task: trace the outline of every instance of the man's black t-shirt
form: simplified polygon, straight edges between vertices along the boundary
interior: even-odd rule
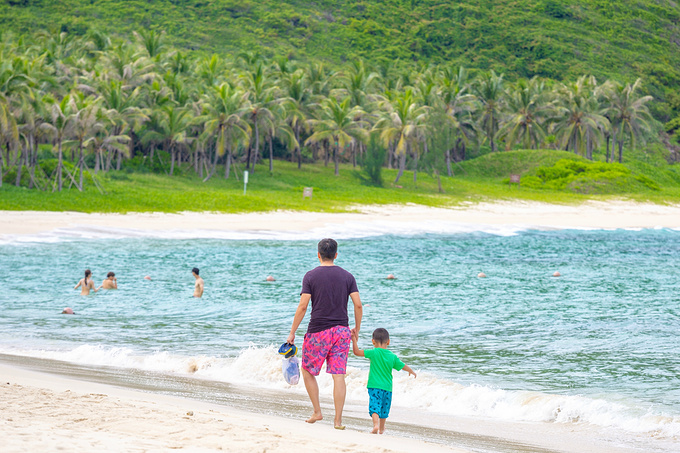
[[[348,326],[348,312],[347,308],[349,295],[358,291],[355,279],[352,274],[338,266],[320,266],[304,274],[301,294],[310,294],[312,307],[311,318],[308,327],[307,333],[316,333],[337,326]]]

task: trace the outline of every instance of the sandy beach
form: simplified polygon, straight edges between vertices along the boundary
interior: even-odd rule
[[[197,452],[220,451],[243,452],[319,452],[408,452],[421,451],[463,453],[463,450],[405,438],[386,435],[380,436],[349,430],[341,432],[326,424],[309,425],[301,421],[250,413],[223,406],[168,396],[139,392],[96,383],[84,382],[26,370],[0,364],[0,405],[2,412],[0,427],[4,452],[53,451],[87,452],[102,451],[151,452],[177,450]]]
[[[109,214],[90,214],[71,212],[0,211],[0,235],[27,235],[80,226],[142,230],[147,231],[189,230],[227,230],[236,232],[253,231],[273,231],[277,232],[308,231],[331,224],[337,225],[355,223],[409,224],[439,222],[473,225],[518,225],[530,227],[557,228],[627,228],[680,227],[680,206],[616,201],[601,202],[591,201],[578,205],[561,205],[533,202],[504,202],[482,203],[450,208],[434,208],[417,205],[359,206],[352,213],[324,213],[277,211],[264,213],[230,214],[185,212],[178,214],[151,213]]]
[[[284,452],[292,451],[399,452],[529,451],[534,452],[644,452],[632,445],[619,445],[615,437],[568,424],[543,424],[509,423],[449,417],[432,419],[385,436],[369,435],[365,409],[348,411],[349,428],[344,431],[334,430],[331,423],[305,424],[301,412],[292,417],[249,411],[247,405],[238,407],[166,395],[156,390],[148,392],[114,382],[77,379],[45,368],[27,367],[23,358],[16,362],[0,361],[0,433],[5,439],[2,450],[9,452],[49,451],[120,451],[149,452],[182,449],[187,451]],[[94,214],[56,212],[0,211],[0,238],[11,241],[23,238],[92,234],[96,237],[106,231],[120,232],[124,235],[140,232],[146,237],[177,231],[258,232],[265,234],[300,233],[302,238],[317,239],[320,234],[363,229],[384,233],[392,228],[403,233],[414,227],[418,231],[449,231],[460,226],[473,230],[481,224],[500,230],[505,227],[551,229],[574,228],[614,229],[619,228],[680,228],[680,206],[647,204],[621,201],[603,203],[592,201],[579,205],[558,205],[514,201],[476,204],[452,208],[432,208],[421,206],[361,206],[349,213],[274,212],[242,214],[197,213],[164,214],[160,213]],[[407,409],[395,410],[394,423],[408,425]]]

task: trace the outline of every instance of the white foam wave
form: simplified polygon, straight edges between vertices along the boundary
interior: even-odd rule
[[[406,373],[395,373],[393,405],[450,415],[477,418],[481,417],[514,422],[580,423],[616,429],[632,434],[674,439],[680,436],[680,415],[665,413],[627,403],[580,396],[559,395],[525,391],[511,391],[479,385],[464,385],[420,371],[417,379],[410,378]],[[59,360],[84,365],[97,365],[192,376],[199,378],[244,385],[305,393],[303,385],[291,386],[286,383],[281,372],[281,359],[274,346],[264,348],[252,346],[242,351],[234,358],[221,358],[205,356],[184,357],[161,352],[143,356],[128,348],[83,345],[71,350],[24,350],[0,348],[1,353]],[[368,404],[366,388],[368,376],[367,370],[349,366],[346,379],[348,400],[361,404]],[[322,394],[331,395],[333,384],[330,375],[321,372],[318,382]]]
[[[558,230],[564,228],[543,227],[538,225],[520,224],[472,224],[430,220],[426,222],[369,221],[357,221],[326,225],[308,230],[294,231],[255,230],[245,231],[201,229],[189,229],[149,230],[141,229],[101,227],[89,225],[77,225],[66,228],[58,228],[48,232],[23,235],[0,235],[0,244],[49,243],[87,239],[108,239],[147,238],[177,240],[196,239],[253,240],[312,240],[321,237],[333,237],[339,239],[348,239],[372,237],[386,235],[406,236],[428,234],[449,234],[484,233],[499,236],[512,236],[524,231],[535,229],[546,230]]]

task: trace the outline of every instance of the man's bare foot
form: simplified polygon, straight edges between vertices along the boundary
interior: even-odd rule
[[[379,427],[378,426],[374,426],[372,431],[370,432],[373,434],[377,434],[379,429]]]
[[[306,420],[306,422],[312,424],[323,419],[322,413],[321,415],[320,413],[318,414],[314,413],[310,418]]]
[[[382,430],[378,432],[380,433],[378,434],[383,434],[384,432],[384,430]]]

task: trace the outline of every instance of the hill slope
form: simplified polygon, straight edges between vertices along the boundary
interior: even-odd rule
[[[608,0],[369,0],[350,1],[320,0],[313,2],[302,0],[132,0],[126,1],[104,0],[6,0],[0,4],[0,23],[4,29],[23,34],[48,29],[84,34],[91,28],[126,36],[141,28],[158,28],[166,31],[171,42],[183,47],[221,53],[251,50],[306,59],[312,57],[337,63],[359,57],[378,62],[403,61],[449,63],[480,69],[494,69],[513,78],[538,76],[573,80],[582,73],[625,81],[643,77],[655,96],[661,99],[680,86],[680,8],[671,0],[639,0],[635,2]]]

